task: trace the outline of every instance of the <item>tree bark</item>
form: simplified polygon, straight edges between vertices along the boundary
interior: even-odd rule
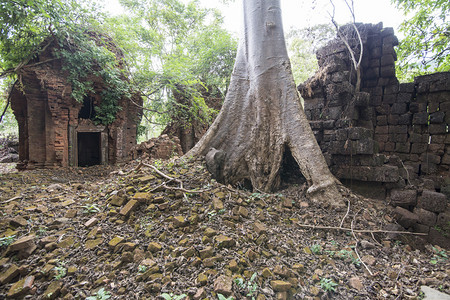
[[[280,0],[244,0],[243,4],[244,12],[244,29],[242,33],[229,89],[221,111],[208,131],[191,151],[185,156],[206,155],[214,148],[210,160],[219,153],[221,166],[216,166],[212,169],[221,174],[212,174],[225,184],[235,184],[245,179],[250,179],[253,188],[267,192],[273,191],[279,187],[281,166],[284,152],[289,148],[303,175],[309,184],[308,195],[314,200],[326,202],[335,206],[343,205],[341,196],[337,189],[337,179],[331,174],[304,113],[294,81],[286,48],[282,25]]]

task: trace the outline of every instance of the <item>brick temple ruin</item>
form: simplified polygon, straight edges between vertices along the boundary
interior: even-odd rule
[[[59,45],[54,41],[49,43],[43,52],[19,71],[20,88],[16,87],[12,90],[11,99],[11,106],[18,123],[19,131],[19,158],[18,169],[24,169],[115,164],[127,159],[132,148],[136,143],[137,128],[142,114],[142,99],[135,94],[132,99],[122,98],[117,101],[120,108],[113,123],[108,125],[99,125],[93,122],[95,109],[102,101],[101,92],[104,88],[104,84],[101,78],[92,75],[86,80],[93,81],[94,91],[87,95],[82,104],[71,97],[72,88],[67,79],[67,71],[63,70],[63,61],[55,56],[53,49]],[[120,65],[124,55],[108,40],[107,47],[116,54]]]
[[[441,233],[450,234],[450,212],[448,203],[450,198],[450,72],[439,73],[416,77],[412,83],[399,83],[395,73],[396,52],[394,48],[399,43],[392,28],[383,28],[381,23],[376,25],[368,24],[356,24],[362,35],[364,47],[361,69],[361,91],[356,90],[356,73],[352,67],[348,50],[338,38],[317,52],[319,71],[307,81],[299,86],[299,90],[304,100],[304,108],[308,119],[331,170],[338,178],[354,190],[372,198],[387,199],[396,209],[398,224],[419,232],[428,233],[434,242],[440,240],[443,245],[450,246],[450,239]],[[349,40],[356,49],[359,44],[357,40]],[[351,30],[351,26],[343,29]]]

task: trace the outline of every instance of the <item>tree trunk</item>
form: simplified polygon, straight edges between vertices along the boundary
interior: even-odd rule
[[[280,0],[247,0],[243,2],[244,12],[244,30],[241,37],[229,90],[220,113],[211,127],[194,148],[186,156],[207,155],[210,151],[209,159],[216,157],[218,166],[210,170],[217,179],[226,184],[234,184],[246,179],[250,180],[253,188],[267,192],[273,191],[279,187],[281,166],[284,153],[288,147],[309,185],[308,194],[314,200],[325,201],[335,206],[342,206],[342,198],[336,187],[337,181],[330,172],[301,106],[299,96],[293,78],[289,59],[287,53],[282,25],[280,4]],[[213,148],[219,150],[210,152]]]

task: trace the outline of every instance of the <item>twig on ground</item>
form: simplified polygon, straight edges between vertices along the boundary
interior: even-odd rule
[[[354,221],[357,214],[356,213],[351,223],[351,231],[353,236],[356,241],[355,248],[354,246],[354,251],[356,254],[359,260],[364,266],[371,276],[373,276],[374,275],[367,265],[364,262],[361,258],[359,254],[357,249],[359,241],[354,231],[353,226]]]
[[[165,178],[172,181],[175,181],[180,184],[180,188],[184,190],[183,183],[181,180],[171,177],[168,175],[159,170],[155,167],[149,164],[143,163],[142,162],[143,166],[144,166],[148,167],[154,170],[156,173]]]
[[[389,233],[396,234],[404,234],[411,235],[426,236],[429,234],[423,233],[416,233],[405,231],[396,231],[376,230],[354,230],[354,232],[359,233],[384,233],[391,234]],[[298,224],[297,222],[297,226],[305,228],[317,229],[328,230],[333,230],[352,231],[352,229],[343,227],[327,226],[314,225],[302,224]]]
[[[21,199],[23,197],[19,196],[15,196],[17,197],[14,197],[5,201],[1,202],[1,204],[5,204],[11,202],[15,200]]]
[[[207,191],[209,190],[188,190],[183,188],[171,187],[164,185],[162,186],[166,189],[173,190],[183,191],[182,192],[191,194],[198,193],[202,193]]]
[[[349,213],[350,209],[350,200],[346,200],[348,201],[348,206],[347,211],[341,222],[339,227],[342,228],[344,222]]]

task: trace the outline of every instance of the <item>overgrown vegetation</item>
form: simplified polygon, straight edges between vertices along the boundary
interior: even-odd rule
[[[397,67],[397,76],[402,81],[411,81],[415,76],[450,70],[450,22],[449,18],[450,2],[446,0],[392,0],[396,7],[404,12],[405,18],[399,30],[404,34],[405,38],[401,40],[397,52],[398,56]]]

